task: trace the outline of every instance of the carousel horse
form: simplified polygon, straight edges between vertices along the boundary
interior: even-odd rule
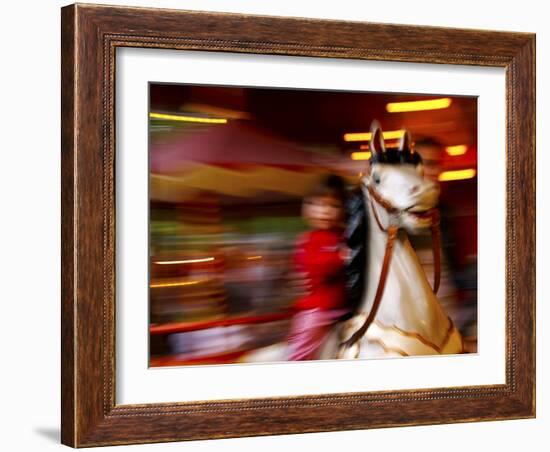
[[[380,124],[375,120],[371,127],[370,153],[370,170],[361,180],[360,195],[352,201],[355,212],[349,219],[347,238],[351,251],[351,259],[348,265],[348,294],[358,299],[353,315],[349,320],[337,324],[321,348],[318,359],[343,359],[462,353],[463,349],[462,337],[450,318],[445,314],[436,296],[440,278],[440,250],[439,219],[436,207],[440,191],[435,183],[424,178],[422,159],[413,149],[409,133],[404,134],[398,149],[386,149]],[[415,234],[431,229],[434,260],[434,280],[432,288],[416,254],[407,237],[407,233]],[[253,353],[246,361],[285,361],[285,344],[275,344]]]
[[[386,356],[401,356],[462,353],[463,349],[462,337],[450,318],[445,314],[436,296],[439,287],[441,262],[440,253],[439,217],[436,207],[440,191],[435,183],[424,178],[422,160],[419,154],[414,151],[409,133],[404,134],[398,149],[386,149],[380,125],[376,121],[372,123],[370,147],[371,152],[370,171],[361,179],[361,188],[364,198],[364,207],[368,226],[365,239],[365,289],[355,315],[341,326],[338,337],[329,339],[320,355],[320,359],[336,358],[370,358]],[[434,280],[432,288],[416,254],[407,237],[407,233],[415,234],[431,229],[434,260]]]

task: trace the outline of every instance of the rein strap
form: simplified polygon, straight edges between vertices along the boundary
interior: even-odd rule
[[[363,325],[346,341],[341,346],[351,346],[363,336],[372,323],[377,313],[384,290],[388,272],[392,257],[395,240],[397,236],[398,227],[392,224],[388,229],[388,237],[380,276],[373,304],[369,314]]]
[[[431,209],[430,213],[431,219],[432,250],[434,263],[434,276],[433,291],[436,295],[440,286],[441,270],[441,234],[439,226],[440,224],[440,216],[437,209]],[[370,195],[370,203],[374,216],[376,222],[381,231],[388,232],[382,225],[378,215],[377,210],[373,202],[373,199],[389,213],[392,214],[399,214],[401,211],[386,200],[375,190],[369,185],[367,189]],[[408,213],[414,215],[413,211]]]
[[[432,239],[432,248],[434,264],[434,276],[433,291],[436,295],[440,286],[441,270],[441,232],[439,226],[440,222],[440,218],[439,213],[437,209],[433,209],[431,213],[432,219],[431,229]]]

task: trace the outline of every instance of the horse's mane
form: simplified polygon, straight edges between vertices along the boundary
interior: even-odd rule
[[[370,159],[371,164],[377,163],[392,164],[410,164],[417,165],[422,163],[422,159],[419,153],[414,151],[409,148],[401,149],[391,147],[393,148],[386,148],[384,152],[373,152]]]
[[[357,187],[351,191],[346,204],[347,224],[346,222],[345,236],[350,253],[350,257],[346,266],[346,298],[348,306],[353,312],[357,309],[362,299],[363,292],[365,288],[366,256],[366,235],[368,225],[364,197],[360,187]]]

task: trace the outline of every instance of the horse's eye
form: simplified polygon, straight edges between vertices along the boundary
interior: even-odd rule
[[[380,182],[380,177],[378,173],[374,173],[372,177],[375,184],[379,184]]]

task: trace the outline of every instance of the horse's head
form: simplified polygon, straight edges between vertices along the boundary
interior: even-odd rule
[[[439,196],[439,189],[436,183],[424,178],[423,165],[420,155],[414,151],[409,132],[405,132],[398,148],[386,148],[384,142],[382,131],[378,121],[373,121],[371,128],[371,138],[370,142],[371,162],[370,170],[362,180],[363,184],[369,191],[381,222],[387,225],[391,219],[396,225],[403,228],[412,233],[417,232],[430,226],[432,222],[430,212],[437,204]]]

